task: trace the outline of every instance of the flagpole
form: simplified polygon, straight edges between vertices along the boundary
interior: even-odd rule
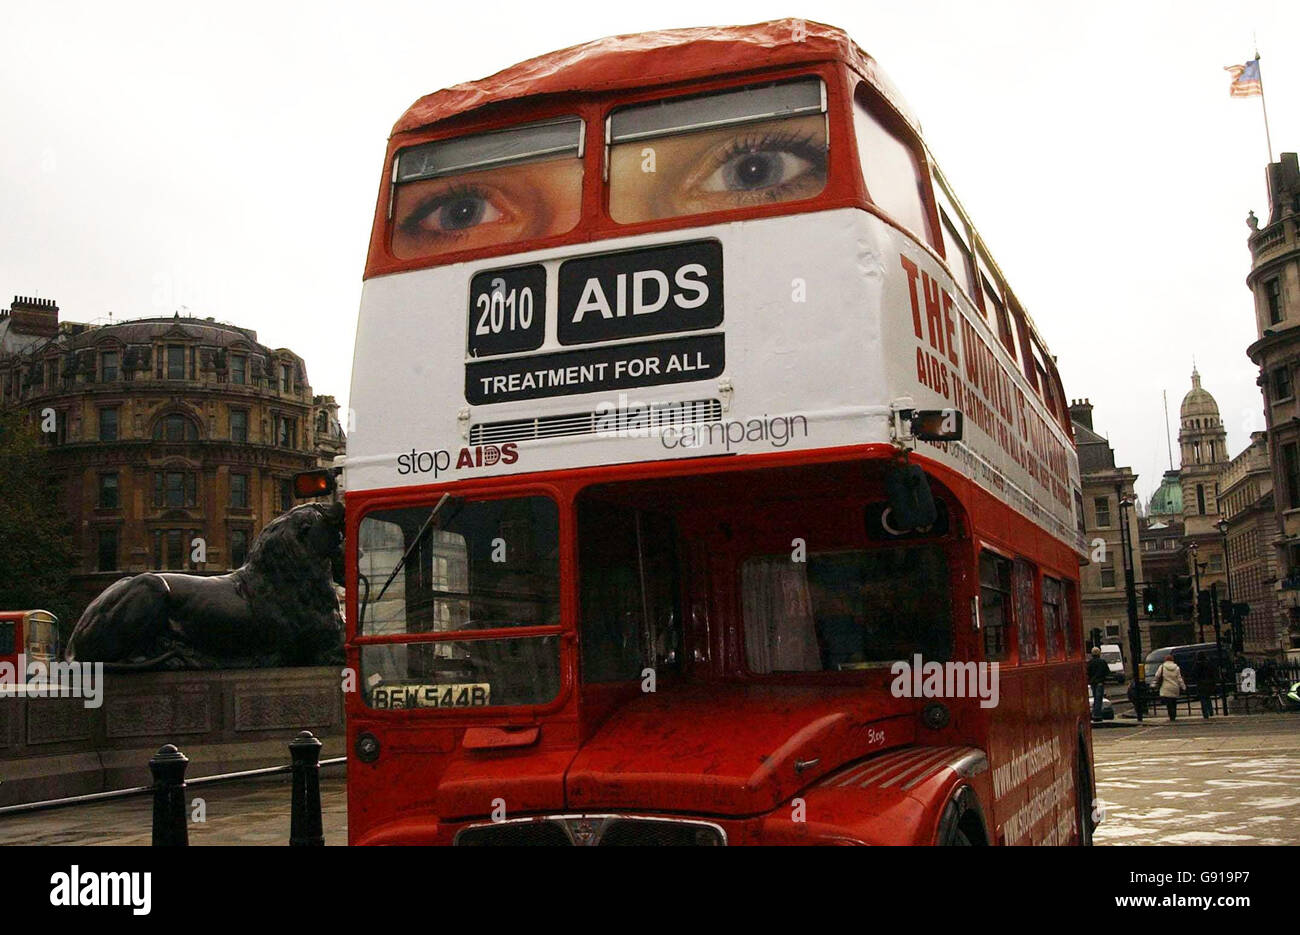
[[[1273,153],[1271,143],[1271,136],[1268,123],[1266,106],[1263,87],[1262,74],[1259,64],[1260,57],[1258,51],[1256,50],[1255,62],[1259,76],[1260,84],[1261,108],[1262,108],[1269,158],[1269,164],[1273,164]]]

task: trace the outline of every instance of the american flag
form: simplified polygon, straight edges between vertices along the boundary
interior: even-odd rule
[[[1258,58],[1247,62],[1243,65],[1225,66],[1225,70],[1230,72],[1233,80],[1230,86],[1230,95],[1236,97],[1262,95],[1262,88]]]

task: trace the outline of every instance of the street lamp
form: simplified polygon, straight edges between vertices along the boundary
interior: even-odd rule
[[[1238,628],[1238,617],[1232,589],[1230,560],[1227,533],[1228,535],[1229,524],[1226,519],[1222,519],[1215,525],[1222,537],[1225,575],[1227,579],[1227,587],[1228,603],[1231,608],[1228,620],[1233,637],[1233,652],[1239,652],[1244,648]]]
[[[1197,561],[1199,549],[1197,542],[1191,542],[1188,547],[1192,562],[1192,567],[1194,578],[1194,591],[1193,612],[1196,616],[1198,628],[1198,641],[1203,643],[1205,639],[1204,632],[1204,621],[1200,614],[1201,592],[1199,576],[1201,570],[1208,567],[1208,563],[1204,565]]]
[[[1222,537],[1225,569],[1225,573],[1227,580],[1227,589],[1229,602],[1233,600],[1230,565],[1228,550],[1228,544],[1227,535],[1229,527],[1229,523],[1225,520],[1221,520],[1215,525]]]
[[[1138,625],[1137,607],[1131,539],[1127,517],[1127,511],[1135,502],[1133,497],[1124,494],[1121,485],[1116,484],[1115,488],[1121,516],[1121,547],[1123,551],[1122,557],[1124,565],[1127,614],[1129,626],[1129,648],[1133,671],[1133,679],[1135,684],[1142,682],[1142,674],[1140,669],[1141,649],[1141,637]]]

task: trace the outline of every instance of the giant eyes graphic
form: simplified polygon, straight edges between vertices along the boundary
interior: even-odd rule
[[[434,240],[445,235],[452,235],[483,225],[499,221],[506,215],[498,205],[504,201],[500,195],[480,186],[453,185],[425,197],[400,219],[399,226],[401,232],[410,237]]]
[[[820,188],[825,179],[826,163],[825,149],[810,138],[792,134],[774,133],[752,138],[740,138],[730,141],[720,154],[709,157],[717,167],[698,184],[699,191],[709,193],[729,192],[746,193],[766,193],[773,201],[799,196],[799,190],[810,187]]]
[[[685,132],[648,140],[615,144],[611,150],[610,211],[616,221],[626,223],[807,199],[816,195],[825,187],[828,171],[827,129],[825,115],[818,114],[734,127]],[[644,170],[643,151],[647,146],[654,150],[654,171]]]
[[[401,184],[395,192],[393,250],[399,258],[413,258],[468,249],[476,249],[565,232],[575,225],[579,214],[582,165],[579,159],[566,159],[525,164]]]

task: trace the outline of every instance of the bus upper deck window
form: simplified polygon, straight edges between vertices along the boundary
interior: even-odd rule
[[[610,214],[616,222],[629,223],[807,199],[820,193],[826,184],[828,140],[824,84],[816,77],[697,96],[629,106],[612,114],[607,124]]]
[[[886,123],[868,101],[865,92],[860,91],[855,97],[854,124],[864,183],[871,201],[919,238],[933,246],[937,245],[927,205],[927,173],[923,170],[918,152]]]
[[[576,117],[428,143],[402,150],[395,161],[392,192],[393,252],[398,258],[411,259],[562,234],[577,226],[581,205],[583,121]]]
[[[950,270],[957,282],[978,310],[983,311],[980,292],[977,283],[973,256],[964,222],[936,178],[932,189],[939,207],[945,253]]]
[[[1003,345],[1014,360],[1020,359],[1017,353],[1016,342],[1009,313],[1003,296],[1004,291],[999,281],[991,272],[982,256],[977,263],[984,292],[984,302],[986,313],[991,312],[995,321],[999,337]]]

